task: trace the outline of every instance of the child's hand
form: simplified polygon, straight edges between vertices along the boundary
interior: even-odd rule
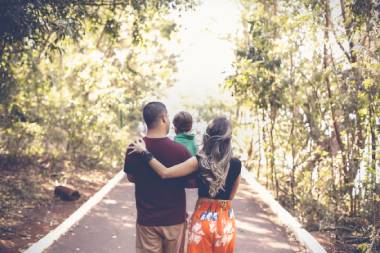
[[[146,146],[144,141],[140,138],[135,140],[129,145],[129,146],[128,150],[132,150],[127,154],[131,154],[135,152],[140,153],[144,152],[145,150],[146,152]]]

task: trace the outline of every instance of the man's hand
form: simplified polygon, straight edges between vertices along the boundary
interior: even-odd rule
[[[132,182],[130,183],[135,183],[135,177],[133,175],[129,174],[127,174],[127,177],[128,181]]]
[[[190,188],[190,189],[194,188],[198,188],[197,182],[196,178],[192,177],[188,179],[187,179],[185,184],[185,188]]]

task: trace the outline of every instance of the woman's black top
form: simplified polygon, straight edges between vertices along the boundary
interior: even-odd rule
[[[202,179],[200,174],[201,168],[198,171],[197,181],[198,189],[198,197],[214,199],[229,200],[235,182],[238,176],[240,175],[241,171],[241,162],[240,160],[236,158],[232,158],[230,162],[230,165],[226,179],[225,186],[224,184],[224,189],[219,190],[219,191],[215,197],[211,197],[209,194],[209,187],[208,182],[206,182]],[[199,156],[196,156],[198,161],[199,161]]]

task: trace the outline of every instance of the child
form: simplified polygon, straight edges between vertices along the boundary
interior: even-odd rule
[[[174,141],[181,144],[185,146],[190,153],[194,156],[197,152],[198,151],[195,142],[194,138],[195,138],[194,134],[188,133],[191,131],[193,122],[191,114],[187,112],[183,111],[181,111],[174,116],[173,123],[175,130],[176,136],[174,137]]]

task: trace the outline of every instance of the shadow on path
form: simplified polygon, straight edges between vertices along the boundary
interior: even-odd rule
[[[134,193],[134,185],[129,183],[125,177],[116,187],[73,228],[50,247],[46,252],[51,253],[71,253],[75,252],[98,253],[104,253],[108,252],[119,253],[135,253],[135,225],[136,213]],[[282,228],[271,221],[272,216],[264,210],[262,204],[257,201],[255,197],[256,193],[252,192],[249,188],[246,183],[242,182],[237,195],[233,203],[237,220],[238,233],[235,252],[240,253],[246,253],[250,252],[255,253],[293,253],[292,248],[288,241],[287,235]],[[196,190],[187,190],[187,208],[190,215],[192,213],[197,196]]]

